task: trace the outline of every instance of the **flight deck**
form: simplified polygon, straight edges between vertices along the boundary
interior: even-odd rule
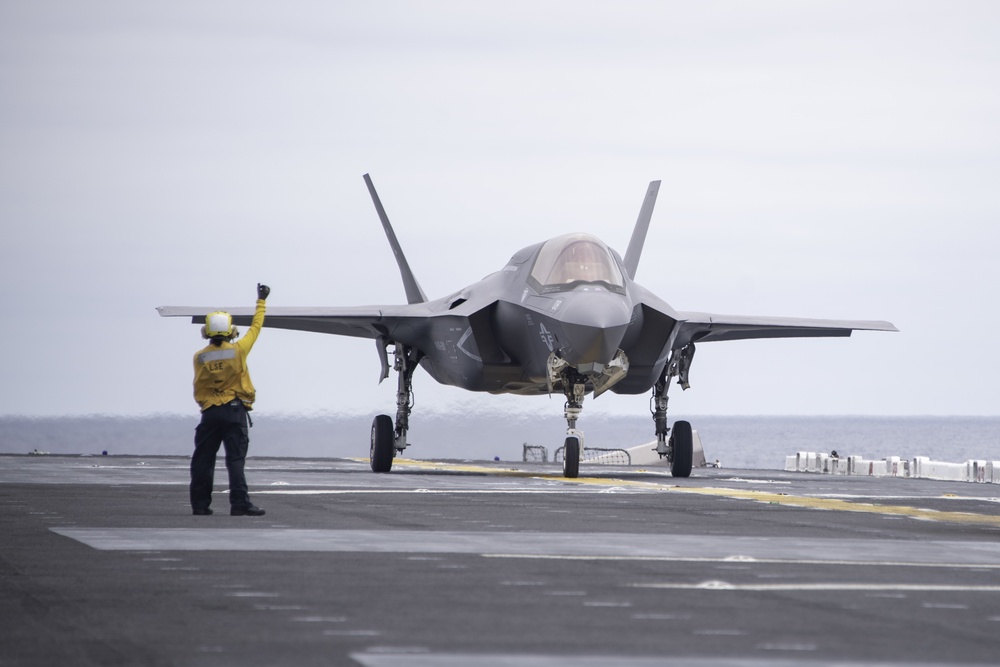
[[[246,465],[252,500],[268,511],[264,517],[229,517],[224,468],[218,466],[212,516],[191,516],[187,498],[188,460],[182,457],[0,456],[0,578],[0,664],[305,665],[524,667],[538,666],[995,664],[1000,650],[1000,506],[995,485],[892,478],[817,476],[785,471],[696,469],[689,479],[674,478],[661,466],[581,466],[579,478],[566,480],[555,463],[395,460],[391,474],[372,474],[367,460],[251,458]]]

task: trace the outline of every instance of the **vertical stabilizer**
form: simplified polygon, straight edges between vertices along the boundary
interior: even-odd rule
[[[624,259],[625,267],[630,279],[634,279],[655,203],[661,181],[652,181],[649,185],[630,241]]]
[[[380,219],[396,260],[399,267],[407,298],[409,304],[426,302],[427,298],[418,283],[410,268],[371,180],[369,174],[365,173],[363,177],[367,186]]]

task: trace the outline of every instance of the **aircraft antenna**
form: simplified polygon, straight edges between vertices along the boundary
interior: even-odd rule
[[[367,186],[387,237],[400,270],[407,298],[409,304],[426,302],[427,299],[411,270],[369,175],[365,173],[363,177]]]
[[[643,247],[661,181],[650,182],[624,259],[625,267],[630,279],[634,280],[639,260]]]

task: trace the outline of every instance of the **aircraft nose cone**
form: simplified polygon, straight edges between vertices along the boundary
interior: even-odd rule
[[[625,299],[619,295],[605,292],[575,294],[565,305],[559,315],[563,325],[563,336],[559,339],[563,344],[560,351],[564,359],[573,366],[595,363],[606,365],[613,359],[620,345],[631,319],[631,311]]]

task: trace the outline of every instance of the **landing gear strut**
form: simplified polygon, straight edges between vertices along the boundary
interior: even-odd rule
[[[398,374],[396,419],[394,428],[392,419],[387,415],[377,415],[373,422],[371,435],[370,464],[373,472],[389,472],[395,455],[407,447],[408,418],[413,406],[412,375],[419,361],[419,352],[396,342],[394,350],[394,361],[393,368]]]
[[[674,477],[689,477],[692,471],[693,459],[693,438],[691,424],[686,421],[677,421],[671,430],[667,425],[668,390],[671,378],[676,376],[683,389],[689,388],[688,375],[695,349],[693,343],[673,352],[660,377],[654,386],[651,407],[657,440],[656,450],[661,458],[665,458],[671,463],[671,472]]]
[[[576,429],[577,420],[581,412],[586,388],[585,379],[573,369],[569,367],[562,375],[562,386],[566,399],[564,415],[567,421],[567,433],[564,445],[563,472],[565,478],[577,478],[579,474],[580,457],[584,446],[584,436],[582,432]]]

